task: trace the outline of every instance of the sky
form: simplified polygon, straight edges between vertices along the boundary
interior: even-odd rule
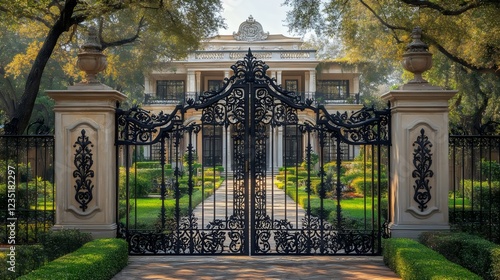
[[[238,31],[239,25],[246,20],[251,14],[254,19],[262,25],[264,32],[268,32],[271,34],[282,34],[286,36],[294,36],[288,32],[288,28],[284,25],[284,21],[286,18],[286,11],[290,10],[290,7],[286,6],[282,6],[283,0],[222,0],[224,10],[221,15],[226,19],[226,24],[229,28],[219,30],[219,35],[228,35]]]

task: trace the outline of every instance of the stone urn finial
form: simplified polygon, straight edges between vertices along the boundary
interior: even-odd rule
[[[421,27],[415,27],[411,34],[413,41],[406,46],[406,51],[403,55],[402,65],[404,69],[413,73],[415,78],[411,80],[407,84],[427,84],[428,82],[422,77],[422,73],[432,68],[432,54],[428,50],[428,45],[421,41],[422,31]]]
[[[81,47],[78,55],[78,59],[77,64],[78,68],[86,73],[85,79],[80,84],[101,84],[96,78],[97,74],[102,71],[106,68],[107,64],[106,56],[102,52],[102,47],[100,43],[99,39],[97,35],[97,31],[95,27],[89,27],[88,32],[87,38],[85,42]]]

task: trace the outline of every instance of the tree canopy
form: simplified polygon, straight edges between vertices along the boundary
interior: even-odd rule
[[[500,2],[496,0],[357,0],[350,1],[337,0],[285,0],[285,4],[292,8],[286,17],[291,31],[303,32],[313,30],[324,36],[337,36],[341,38],[344,49],[345,59],[354,62],[370,61],[375,62],[388,60],[399,61],[409,40],[412,29],[418,25],[423,31],[422,40],[430,45],[430,51],[434,53],[434,68],[426,74],[429,80],[437,85],[461,90],[451,104],[456,121],[475,129],[482,124],[499,117],[494,108],[500,96],[500,16]]]
[[[136,69],[140,72],[145,69],[144,65],[152,66],[158,61],[182,57],[199,46],[200,39],[214,34],[220,27],[224,27],[224,21],[220,14],[222,8],[220,0],[166,0],[144,0],[140,1],[106,0],[87,1],[73,0],[11,1],[0,0],[0,25],[5,29],[0,34],[2,41],[9,39],[1,46],[5,52],[0,55],[0,70],[2,74],[0,81],[0,106],[10,120],[8,127],[11,133],[22,133],[28,125],[43,78],[47,84],[51,83],[52,73],[44,74],[48,66],[70,78],[60,84],[70,84],[79,78],[78,70],[75,69],[76,53],[88,26],[97,26],[102,46],[108,56],[110,67],[107,73],[107,79],[118,89],[124,85],[123,81],[131,76],[121,75],[124,70]],[[137,71],[132,71],[127,73],[137,79]],[[51,59],[57,61],[51,65]]]

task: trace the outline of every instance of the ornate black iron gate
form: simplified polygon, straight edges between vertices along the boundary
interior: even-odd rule
[[[378,254],[384,229],[383,222],[387,203],[389,126],[390,114],[388,110],[379,111],[365,108],[357,112],[330,114],[324,106],[315,106],[314,101],[309,99],[304,101],[294,92],[284,90],[266,75],[267,65],[253,56],[250,50],[245,58],[232,66],[233,76],[225,79],[222,90],[202,93],[197,100],[190,100],[167,113],[152,114],[137,107],[127,110],[117,110],[117,149],[119,169],[117,173],[118,186],[118,218],[121,223],[119,235],[128,240],[131,254],[363,254]],[[345,149],[353,149],[356,158],[345,158]]]

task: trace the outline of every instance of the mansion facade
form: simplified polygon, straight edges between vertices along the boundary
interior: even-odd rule
[[[189,99],[196,99],[201,92],[219,90],[222,86],[224,78],[229,78],[234,74],[230,67],[237,61],[243,59],[250,49],[254,56],[268,65],[267,75],[276,79],[276,83],[286,90],[296,92],[303,99],[311,98],[322,104],[331,112],[346,112],[357,111],[363,106],[359,104],[359,74],[354,66],[347,69],[338,63],[318,61],[315,49],[304,49],[304,41],[300,38],[265,32],[261,24],[251,16],[239,26],[239,30],[231,35],[220,35],[204,40],[201,49],[190,54],[183,60],[165,62],[163,66],[150,72],[145,75],[145,98],[142,107],[153,113],[173,111],[176,105],[183,104]],[[223,127],[206,127],[192,139],[198,158],[207,166],[223,165],[231,171],[231,152],[231,144]],[[300,152],[305,150],[305,139],[300,138],[296,129],[279,127],[270,132],[275,140],[268,144],[268,167],[290,166],[297,159],[302,160],[304,155]],[[342,149],[342,159],[352,159],[357,153],[356,148],[345,145]],[[145,148],[144,153],[146,159],[157,159],[154,146]],[[333,146],[325,158],[334,160],[336,150]],[[202,112],[195,112],[188,117],[193,121],[199,120]],[[304,113],[300,118],[315,118]],[[168,158],[173,159],[171,154]]]

